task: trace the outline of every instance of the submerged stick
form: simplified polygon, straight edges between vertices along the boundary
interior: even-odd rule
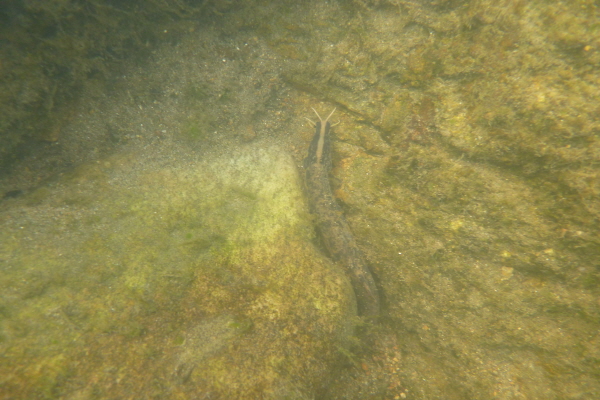
[[[378,290],[370,270],[364,259],[363,255],[356,243],[340,208],[333,196],[330,185],[329,178],[331,167],[331,145],[330,134],[331,126],[329,119],[335,110],[335,108],[324,121],[315,110],[319,120],[315,125],[316,131],[309,148],[308,154],[304,161],[304,165],[306,172],[306,181],[307,193],[311,212],[315,215],[318,232],[331,258],[343,267],[352,284],[356,297],[359,315],[368,316],[378,315],[380,311],[380,303]]]

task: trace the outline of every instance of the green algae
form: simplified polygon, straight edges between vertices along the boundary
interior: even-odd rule
[[[338,105],[340,124],[334,128],[334,185],[353,231],[381,283],[388,307],[388,333],[377,337],[384,341],[395,335],[404,356],[396,379],[381,367],[378,378],[400,383],[405,389],[376,390],[377,377],[361,386],[349,377],[330,391],[330,397],[361,398],[356,393],[368,387],[382,398],[407,396],[415,398],[531,398],[596,397],[600,392],[596,380],[598,340],[591,340],[600,321],[597,305],[598,251],[598,125],[594,115],[597,106],[591,94],[599,91],[594,66],[598,58],[597,10],[588,2],[580,2],[576,11],[566,2],[441,2],[353,1],[356,8],[330,14],[332,29],[344,30],[348,36],[331,41],[332,32],[314,32],[315,39],[293,42],[298,54],[314,48],[312,59],[290,63],[284,77],[295,88]],[[317,45],[321,41],[329,44],[326,57]],[[369,140],[355,133],[363,126]],[[558,368],[556,359],[575,368]],[[270,34],[285,36],[287,32],[271,29]],[[376,357],[391,350],[383,345]]]
[[[278,105],[265,106],[264,97],[248,96],[225,76],[203,70],[193,87],[182,91],[184,105],[190,108],[178,127],[185,138],[186,121],[210,119],[236,126],[245,110],[283,109],[294,127],[285,130],[273,120],[265,121],[280,144],[297,134],[297,120],[320,101],[337,104],[332,182],[356,239],[380,281],[387,312],[379,325],[364,335],[374,348],[366,348],[347,335],[333,346],[346,365],[327,364],[339,378],[313,398],[513,399],[598,398],[598,274],[599,158],[597,112],[598,14],[592,2],[536,1],[357,1],[312,3],[288,8],[267,3],[220,18],[218,30],[236,45],[210,48],[221,64],[242,63],[232,80],[265,63],[281,73],[294,92],[276,77],[251,80],[258,87],[270,87]],[[84,247],[87,274],[25,272],[25,283],[16,273],[8,285],[26,293],[29,303],[47,295],[59,296],[79,279],[91,288],[118,286],[119,295],[135,301],[110,302],[116,311],[106,312],[104,297],[75,299],[66,308],[71,324],[110,336],[100,357],[122,360],[113,350],[145,342],[127,354],[146,360],[144,367],[162,378],[158,362],[177,372],[154,382],[177,382],[173,397],[198,397],[184,386],[208,388],[214,377],[222,378],[212,394],[238,398],[241,392],[226,391],[234,384],[252,389],[242,393],[251,399],[265,395],[258,387],[268,387],[272,397],[305,398],[307,392],[280,375],[282,370],[295,370],[307,338],[298,321],[317,310],[330,312],[335,304],[329,296],[306,296],[296,309],[286,305],[282,282],[313,281],[292,271],[315,273],[313,267],[272,250],[283,248],[294,254],[312,254],[310,218],[299,210],[300,225],[289,224],[297,234],[271,236],[263,225],[265,196],[253,184],[219,179],[220,173],[204,168],[207,178],[182,178],[183,171],[162,168],[141,186],[161,182],[157,195],[138,195],[137,188],[123,191],[125,209],[116,206],[86,219],[97,224],[123,224],[109,244],[104,235],[90,235]],[[82,228],[69,213],[92,205],[78,193],[69,193],[52,203],[53,186],[46,187],[31,205],[53,205],[67,210],[56,219],[36,220],[59,237]],[[24,231],[15,228],[1,259],[13,259],[37,228],[20,217]],[[82,393],[123,393],[107,379],[96,386],[73,380]],[[289,359],[261,342],[263,337],[278,337],[280,331]],[[336,280],[317,274],[322,293],[339,293],[342,288]],[[124,318],[114,323],[115,313],[160,321],[160,326],[137,325]],[[40,327],[25,320],[5,338],[23,337]],[[265,58],[247,57],[258,42],[267,44],[258,51],[282,62],[269,65]],[[175,188],[192,184],[205,189],[206,195],[186,191],[187,200]],[[126,229],[132,219],[156,229],[154,233]],[[262,381],[228,369],[233,365],[262,375]],[[166,362],[160,352],[173,344],[179,349]],[[28,318],[55,313],[38,305]],[[58,270],[66,266],[55,253],[48,263]],[[105,262],[107,248],[125,263]],[[293,142],[299,163],[305,143]],[[269,362],[256,358],[252,345],[262,350]],[[270,243],[267,250],[256,250],[255,242]],[[325,268],[328,262],[315,254],[315,262]],[[279,274],[269,274],[274,265],[284,265]],[[295,381],[323,382],[303,375]],[[130,360],[119,378],[135,367]],[[120,348],[114,344],[117,334],[125,340]],[[10,318],[18,308],[2,308]],[[96,184],[106,184],[105,177],[95,175]],[[244,176],[243,169],[231,167],[234,174]],[[37,257],[22,257],[35,265]],[[173,208],[162,197],[173,198]],[[195,268],[176,268],[187,263]]]
[[[55,374],[35,374],[28,368],[18,378],[6,372],[2,392],[27,397],[35,393],[46,399],[70,391],[93,391],[104,398],[119,391],[109,383],[113,374],[97,372],[118,368],[126,385],[143,388],[148,380],[167,379],[179,394],[218,393],[230,397],[243,397],[260,392],[295,393],[310,397],[311,386],[325,378],[339,356],[334,347],[345,347],[352,330],[353,296],[346,278],[311,246],[312,230],[306,216],[296,169],[289,156],[276,147],[251,146],[232,155],[177,168],[151,168],[117,158],[110,164],[128,166],[116,184],[108,182],[124,170],[109,170],[88,180],[83,169],[75,185],[68,179],[33,204],[24,199],[28,212],[53,221],[51,226],[30,219],[3,219],[2,256],[12,268],[2,270],[2,306],[9,316],[3,319],[1,350],[22,365],[50,365]],[[100,224],[75,225],[85,214],[100,220]],[[84,202],[63,201],[79,193],[89,200]],[[238,368],[250,359],[261,360],[246,368]],[[3,215],[11,215],[17,208],[4,208]],[[88,354],[83,366],[79,358],[82,351]],[[175,348],[163,347],[163,342],[175,342]],[[30,246],[25,243],[28,237],[37,238]],[[57,220],[57,214],[66,209],[70,210]],[[3,368],[11,368],[11,363],[2,363]]]

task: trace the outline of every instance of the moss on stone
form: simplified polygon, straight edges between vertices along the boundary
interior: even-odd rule
[[[114,368],[122,371],[122,383],[141,389],[154,379],[168,379],[175,390],[185,393],[218,393],[227,398],[248,398],[263,392],[264,396],[310,396],[312,386],[324,380],[339,356],[335,348],[347,346],[352,331],[353,295],[347,279],[312,247],[310,221],[303,220],[304,204],[294,163],[280,148],[260,145],[234,151],[228,156],[170,169],[119,162],[124,170],[106,170],[106,179],[115,174],[128,176],[117,185],[103,185],[97,175],[87,180],[83,168],[78,179],[59,182],[60,191],[48,190],[47,197],[29,205],[29,212],[54,220],[65,208],[71,211],[49,226],[19,218],[5,220],[2,230],[2,256],[13,268],[2,271],[1,282],[4,292],[2,307],[11,315],[6,319],[1,350],[23,365],[52,364],[53,373],[37,375],[27,371],[5,382],[3,393],[53,393],[54,397],[66,391],[93,391],[110,398],[121,390],[110,384]],[[82,216],[103,216],[101,225],[84,224],[73,230],[73,223]],[[63,202],[77,193],[91,200],[84,202]],[[4,215],[18,215],[18,208],[4,208]],[[165,342],[177,343],[176,347],[164,347]],[[58,376],[70,375],[68,384]],[[129,213],[121,216],[119,209],[129,209]],[[27,238],[35,237],[35,243],[27,244]],[[82,364],[81,352],[89,353]]]

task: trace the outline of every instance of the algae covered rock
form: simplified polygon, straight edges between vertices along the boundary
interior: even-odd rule
[[[130,154],[115,156],[100,163],[88,165],[22,198],[3,202],[0,212],[0,274],[2,322],[0,336],[2,386],[0,392],[2,398],[119,398],[134,395],[138,398],[312,398],[324,383],[351,335],[355,306],[347,278],[312,246],[312,231],[293,159],[279,148],[256,144],[202,161],[173,161],[170,156]]]

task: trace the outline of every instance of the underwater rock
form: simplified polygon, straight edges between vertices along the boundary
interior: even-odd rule
[[[204,161],[174,161],[172,156],[124,154],[81,167],[52,184],[0,205],[0,273],[2,322],[0,375],[4,376],[0,398],[121,398],[136,393],[137,398],[312,398],[325,383],[351,336],[356,308],[348,278],[312,245],[313,232],[293,159],[279,148],[256,143]]]

